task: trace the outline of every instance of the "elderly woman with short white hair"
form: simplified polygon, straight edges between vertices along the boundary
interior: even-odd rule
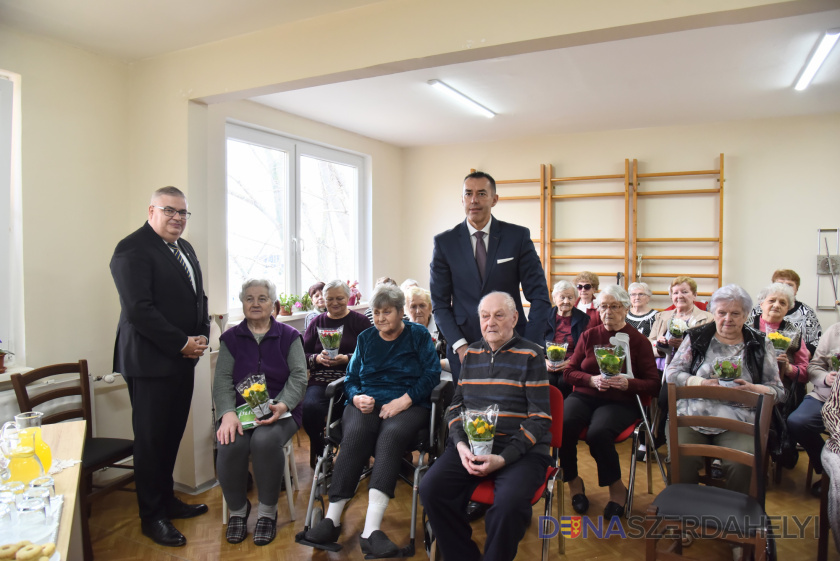
[[[641,282],[634,282],[628,286],[628,293],[630,298],[631,306],[626,318],[627,323],[634,327],[647,337],[649,336],[657,314],[658,312],[650,307],[650,300],[652,296],[652,292],[647,283]]]
[[[794,291],[787,285],[782,283],[774,283],[762,289],[758,296],[759,306],[762,311],[760,315],[754,317],[751,327],[766,334],[772,339],[772,333],[777,332],[784,338],[792,334],[790,345],[785,352],[777,356],[780,377],[784,380],[787,378],[796,382],[807,383],[808,379],[807,369],[811,354],[803,343],[803,327],[787,320],[785,316],[795,303]]]
[[[691,329],[686,333],[680,346],[665,372],[666,381],[678,386],[695,385],[721,385],[715,371],[716,359],[739,358],[741,365],[734,380],[734,388],[770,395],[779,403],[785,400],[784,388],[781,382],[772,343],[762,333],[745,326],[753,301],[743,288],[730,284],[716,290],[711,297],[710,306],[714,321]],[[753,454],[754,444],[752,436],[724,430],[701,427],[679,427],[680,443],[721,445]],[[709,400],[679,400],[676,414],[723,417],[749,423],[754,422],[754,410],[732,406],[729,402]],[[722,467],[728,488],[748,494],[752,467],[723,460]],[[680,461],[680,481],[684,483],[696,482],[703,457],[687,457]]]
[[[631,302],[627,293],[620,285],[609,285],[602,289],[595,302],[603,323],[584,332],[564,373],[565,379],[575,388],[564,404],[563,435],[560,459],[564,480],[568,483],[574,510],[580,514],[585,514],[589,506],[583,480],[578,474],[577,445],[581,431],[588,427],[586,440],[597,468],[599,486],[609,487],[609,501],[604,510],[605,519],[623,515],[626,501],[626,488],[622,481],[619,460],[615,447],[615,438],[639,417],[636,395],[656,396],[659,391],[659,376],[649,342],[639,331],[627,324],[625,318]],[[610,340],[618,333],[625,333],[629,339],[629,352],[634,378],[620,375],[604,376],[601,372],[595,354],[595,347],[611,345]]]
[[[432,311],[431,293],[427,290],[421,288],[415,285],[403,289],[405,296],[405,313],[411,321],[426,327],[430,334],[440,357],[440,362],[442,370],[449,370],[448,365],[448,361],[445,355],[446,343],[435,323]]]
[[[564,280],[560,280],[553,286],[552,299],[555,304],[549,315],[544,336],[546,343],[551,342],[562,344],[567,344],[566,356],[570,358],[581,335],[590,325],[590,316],[574,306],[577,296],[576,290],[571,282]],[[562,371],[568,363],[568,359],[555,366],[550,360],[546,359],[546,365],[551,383],[560,389],[565,399],[571,392],[573,387],[564,381]]]

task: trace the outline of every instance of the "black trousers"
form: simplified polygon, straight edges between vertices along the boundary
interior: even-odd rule
[[[592,456],[596,463],[598,474],[599,486],[607,486],[621,479],[621,472],[618,454],[615,449],[615,438],[641,416],[636,402],[627,403],[617,402],[583,394],[574,391],[564,403],[563,440],[560,452],[560,461],[565,482],[571,481],[578,476],[577,449],[580,433],[584,428],[588,428],[586,438]]]
[[[193,393],[194,375],[192,371],[188,375],[164,377],[125,377],[132,406],[132,422],[134,434],[134,454],[135,480],[140,518],[145,521],[152,521],[167,517],[167,509],[174,499],[173,484],[173,472],[181,440],[187,423]]]
[[[463,466],[457,449],[450,443],[442,456],[435,461],[421,482],[420,495],[444,558],[460,561],[478,561],[481,557],[479,549],[471,539],[472,530],[466,516],[465,510],[472,492],[483,479],[469,474]],[[517,461],[500,469],[489,476],[495,479],[495,501],[485,516],[486,537],[483,561],[512,561],[516,556],[518,546],[531,522],[532,514],[531,499],[545,480],[546,470],[552,460],[547,454],[528,453]]]

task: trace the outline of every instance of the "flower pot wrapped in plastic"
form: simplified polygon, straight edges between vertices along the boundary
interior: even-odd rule
[[[546,357],[549,363],[552,368],[558,368],[566,358],[568,346],[568,343],[558,343],[551,341],[546,341]]]
[[[499,409],[498,405],[494,405],[482,411],[472,409],[468,409],[461,412],[461,418],[464,428],[469,440],[471,452],[476,456],[483,455],[488,455],[492,453],[495,430]]]
[[[730,357],[720,357],[716,358],[713,367],[713,377],[719,380],[720,385],[728,387],[736,387],[738,384],[734,381],[741,377],[742,373],[742,358],[739,356],[732,356]]]
[[[602,346],[595,346],[594,351],[597,363],[601,374],[608,377],[620,374],[625,360],[624,349],[621,347],[616,347],[612,345],[606,345]]]
[[[272,412],[269,406],[269,397],[264,374],[256,374],[248,377],[236,385],[237,390],[254,413],[257,420],[264,420],[272,416]]]
[[[772,330],[767,333],[767,337],[773,345],[776,357],[778,357],[786,353],[797,335],[797,330],[793,329],[785,329],[783,330]]]
[[[344,327],[343,325],[336,328],[317,328],[319,339],[323,347],[327,352],[330,359],[335,358],[338,354]]]
[[[682,338],[684,334],[688,329],[688,325],[686,321],[672,316],[669,321],[668,330],[669,335],[674,338]]]
[[[830,352],[829,357],[828,355],[830,371],[836,372],[840,371],[840,349],[835,349]]]

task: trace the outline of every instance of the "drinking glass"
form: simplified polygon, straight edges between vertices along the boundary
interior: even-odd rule
[[[17,505],[18,516],[18,520],[21,525],[27,525],[46,524],[47,520],[47,511],[42,499],[24,499]]]
[[[32,499],[36,499],[42,501],[46,509],[46,512],[49,512],[50,506],[50,493],[49,488],[45,487],[31,487],[26,490],[23,496],[25,500]]]
[[[34,479],[30,482],[29,487],[32,488],[46,488],[49,490],[51,498],[55,496],[55,485],[54,478],[50,476],[45,475]]]
[[[0,485],[0,492],[9,492],[13,494],[15,498],[15,502],[19,503],[26,488],[25,483],[18,481],[8,481],[4,484]]]

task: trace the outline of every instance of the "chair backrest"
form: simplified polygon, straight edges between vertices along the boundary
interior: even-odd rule
[[[763,482],[765,461],[767,456],[767,443],[774,399],[769,396],[739,389],[719,386],[690,386],[678,387],[674,384],[668,384],[672,479],[674,483],[679,483],[680,463],[680,456],[697,456],[712,457],[744,464],[753,468],[749,494],[763,504],[764,487]],[[706,444],[683,444],[679,442],[678,427],[703,427],[733,431],[751,436],[755,442],[754,454],[726,447]],[[723,401],[755,409],[755,422],[749,423],[722,417],[708,416],[677,416],[677,401],[681,399],[702,399]]]
[[[86,419],[86,437],[90,438],[92,434],[91,417],[91,404],[89,386],[87,360],[81,360],[77,363],[64,363],[37,368],[22,374],[11,374],[11,380],[21,413],[36,410],[38,406],[55,399],[77,395],[81,397],[81,407],[69,407],[43,417],[42,424],[51,424],[73,419]],[[79,384],[52,389],[39,390],[31,395],[26,387],[45,378],[63,374],[79,374]]]
[[[559,389],[553,386],[549,386],[550,394],[550,407],[552,419],[551,430],[551,444],[552,448],[559,450],[562,444],[564,405],[563,395]]]

